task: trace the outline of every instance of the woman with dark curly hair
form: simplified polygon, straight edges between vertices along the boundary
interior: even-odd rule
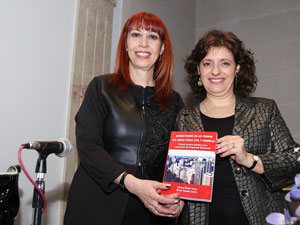
[[[256,89],[257,79],[255,72],[255,65],[253,54],[245,48],[244,44],[237,36],[230,32],[225,32],[218,30],[211,30],[202,37],[186,61],[185,68],[188,73],[188,81],[197,100],[194,104],[181,110],[177,116],[176,125],[179,131],[218,131],[218,139],[216,145],[216,156],[212,203],[188,201],[179,220],[179,224],[206,225],[266,225],[265,218],[271,212],[283,211],[284,199],[282,188],[293,183],[293,178],[300,169],[299,156],[297,152],[299,146],[293,139],[274,101],[266,98],[249,97]]]

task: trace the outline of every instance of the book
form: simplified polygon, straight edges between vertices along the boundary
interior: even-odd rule
[[[161,193],[165,195],[179,193],[181,199],[197,201],[211,202],[212,200],[213,183],[214,177],[216,155],[215,150],[217,136],[217,132],[187,131],[173,131],[171,133],[166,163],[164,172],[163,183],[171,184],[171,187],[167,190],[162,190]]]

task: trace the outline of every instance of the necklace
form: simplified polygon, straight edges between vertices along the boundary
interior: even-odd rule
[[[226,106],[217,108],[216,109],[217,112],[222,112],[220,113],[216,113],[218,114],[213,113],[209,110],[208,109],[205,103],[205,101],[203,101],[202,104],[203,108],[207,114],[210,114],[207,116],[211,116],[213,118],[224,118],[232,115],[232,110],[234,114],[234,110],[235,102],[232,103]]]

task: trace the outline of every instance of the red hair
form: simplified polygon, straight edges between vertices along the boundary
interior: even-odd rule
[[[133,29],[144,29],[148,31],[152,31],[159,34],[161,40],[164,45],[164,51],[162,55],[161,54],[161,59],[157,61],[155,65],[153,77],[155,81],[155,102],[159,104],[161,110],[165,107],[169,100],[172,95],[172,86],[173,64],[173,54],[171,42],[168,32],[165,25],[160,18],[153,14],[144,12],[140,12],[131,16],[127,21],[122,29],[119,41],[117,50],[113,77],[110,79],[110,83],[116,85],[120,92],[124,92],[127,88],[129,84],[134,84],[130,77],[129,70],[129,58],[127,54],[126,47],[126,43],[128,32]]]

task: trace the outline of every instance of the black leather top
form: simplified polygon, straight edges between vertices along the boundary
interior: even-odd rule
[[[109,185],[112,180],[125,170],[131,173],[135,173],[137,166],[143,166],[146,172],[149,171],[153,174],[153,168],[156,167],[164,168],[170,135],[175,126],[176,115],[178,111],[183,105],[182,99],[176,91],[170,101],[163,110],[159,110],[159,106],[154,101],[154,96],[155,92],[154,87],[148,87],[144,88],[137,85],[129,85],[124,93],[120,93],[116,86],[113,86],[108,82],[112,75],[102,75],[94,78],[91,82],[88,88],[83,102],[76,116],[76,136],[77,144],[81,165],[97,180],[105,181],[105,185]],[[155,177],[144,175],[148,179],[156,179]],[[101,179],[103,176],[110,179]],[[151,166],[151,171],[146,168]]]
[[[125,171],[136,175],[141,178],[156,180],[161,180],[166,159],[170,134],[174,127],[176,114],[183,104],[180,96],[176,91],[164,110],[160,111],[158,105],[154,103],[154,87],[142,87],[130,84],[124,93],[120,93],[118,89],[108,83],[112,75],[104,75],[93,78],[88,87],[84,99],[76,116],[76,140],[80,163],[73,179],[69,194],[64,223],[66,225],[85,225],[108,224],[121,225],[128,201],[129,194],[112,181]]]
[[[159,106],[154,103],[154,87],[148,87],[144,88],[137,85],[130,85],[124,94],[118,91],[107,82],[110,76],[102,76],[97,78],[99,83],[107,112],[105,119],[103,136],[105,149],[120,163],[132,165],[139,165],[160,166],[165,164],[166,156],[169,140],[170,133],[174,126],[176,113],[182,106],[182,102],[178,95],[175,96],[175,100],[162,111],[159,110]]]

